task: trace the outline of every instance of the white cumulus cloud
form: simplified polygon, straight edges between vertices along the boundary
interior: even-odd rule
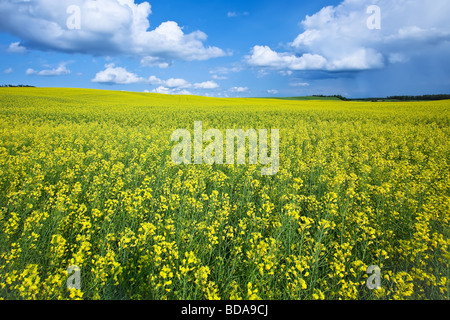
[[[62,0],[55,1],[43,0],[26,1],[22,0],[0,0],[0,30],[19,37],[28,48],[107,56],[120,55],[130,55],[140,57],[144,65],[155,65],[161,68],[167,67],[174,60],[205,60],[226,55],[222,49],[212,46],[204,46],[208,36],[201,31],[196,31],[186,34],[176,21],[165,21],[152,30],[148,19],[151,13],[151,5],[147,2],[137,3],[133,0]],[[79,27],[72,27],[71,20],[79,22]],[[69,7],[79,8],[74,11],[68,11]],[[17,45],[11,49],[23,50]]]
[[[71,70],[70,70],[66,67],[67,63],[68,62],[63,62],[58,65],[58,67],[51,69],[46,69],[39,71],[33,70],[35,69],[30,68],[26,70],[26,75],[50,76],[59,76],[71,74]]]
[[[197,89],[217,89],[219,86],[216,82],[212,81],[207,81],[205,82],[199,83],[195,83],[194,86]]]
[[[145,56],[147,57],[143,57],[140,62],[142,66],[155,67],[155,66],[160,68],[162,69],[167,68],[171,65],[170,64],[167,60],[157,57]]]
[[[319,55],[308,54],[308,53],[298,57],[296,55],[288,53],[279,53],[274,51],[267,46],[255,46],[252,52],[252,56],[247,57],[249,65],[264,67],[269,67],[283,69],[285,68],[293,70],[322,69],[321,68],[325,67],[327,62],[325,58]]]
[[[228,78],[229,77],[218,75],[212,75],[212,78],[215,80],[227,80]]]
[[[192,93],[185,89],[173,88],[168,88],[163,86],[159,86],[158,88],[152,90],[153,93],[167,94],[174,95],[191,95]]]
[[[209,90],[218,88],[220,86],[213,81],[207,81],[193,84],[182,78],[172,78],[165,80],[159,78],[153,75],[147,78],[138,75],[129,71],[125,68],[117,66],[113,63],[105,65],[104,70],[98,72],[96,76],[90,81],[105,84],[130,84],[143,83],[156,86],[159,86],[151,92],[170,94],[191,94],[191,92],[187,91],[188,88]],[[30,69],[30,74],[36,73],[34,70]]]
[[[183,79],[177,78],[172,78],[162,82],[164,85],[169,88],[187,88],[191,87],[191,84],[187,81]]]
[[[230,89],[230,92],[236,93],[240,93],[247,92],[249,90],[248,87],[234,87]]]
[[[145,79],[135,74],[128,71],[124,68],[120,67],[117,67],[113,64],[107,64],[105,70],[98,72],[92,82],[107,84],[132,84],[146,81]]]
[[[7,52],[11,53],[15,53],[22,54],[27,52],[25,51],[27,51],[25,47],[21,46],[20,42],[13,42],[15,43],[11,43],[7,50]]]
[[[247,63],[252,66],[270,68],[282,70],[311,70],[344,71],[366,70],[382,68],[391,63],[399,63],[407,61],[409,56],[420,54],[426,49],[450,42],[450,20],[447,15],[450,10],[450,2],[446,0],[436,0],[432,2],[425,0],[345,0],[336,6],[327,6],[311,16],[307,15],[301,23],[304,30],[290,43],[288,52],[277,52],[266,46],[254,46],[250,55],[246,57]],[[375,3],[380,9],[380,29],[368,28],[368,22],[373,14],[367,9]]]

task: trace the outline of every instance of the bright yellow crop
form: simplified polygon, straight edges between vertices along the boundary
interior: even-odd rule
[[[256,99],[226,99],[73,89],[0,88],[0,298],[11,299],[449,299],[450,257],[450,102],[375,103],[328,101],[299,101]],[[193,130],[194,121],[202,121],[204,129],[280,129],[280,166],[276,176],[261,176],[261,165],[175,165],[171,159],[171,135],[177,128]],[[67,289],[69,266],[78,266],[81,273],[81,289]],[[366,272],[369,266],[378,266],[381,271],[380,288],[372,290],[365,284],[371,275]]]

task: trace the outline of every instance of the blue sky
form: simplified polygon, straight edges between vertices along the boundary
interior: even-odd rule
[[[318,94],[357,97],[450,93],[450,2],[446,0],[346,0],[341,1],[255,0],[238,1],[222,0],[152,0],[146,1],[116,0],[0,0],[0,84],[27,84],[42,87],[72,87],[177,94],[192,94],[222,97],[237,97],[295,96]]]

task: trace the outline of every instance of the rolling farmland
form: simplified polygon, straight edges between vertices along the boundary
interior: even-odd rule
[[[229,99],[76,89],[0,88],[0,299],[227,299],[281,299],[446,299],[450,298],[450,102],[363,102],[257,99]],[[194,132],[194,121],[202,121],[204,129],[280,129],[279,170],[275,176],[261,176],[261,164],[175,165],[170,157],[174,144],[169,137],[178,128]],[[380,285],[376,290],[367,287],[369,266],[378,266],[380,273]],[[80,288],[67,289],[68,268],[76,265],[80,278]]]

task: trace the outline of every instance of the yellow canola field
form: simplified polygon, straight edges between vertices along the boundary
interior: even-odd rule
[[[227,99],[74,89],[0,88],[0,298],[7,299],[334,299],[449,299],[450,257],[450,101],[389,103],[252,99]],[[202,121],[204,129],[280,129],[280,168],[275,176],[261,176],[261,165],[175,165],[171,159],[171,135],[177,128],[193,131],[194,121]],[[369,289],[368,266],[379,266],[380,288]],[[69,266],[79,267],[80,288],[68,288]]]

